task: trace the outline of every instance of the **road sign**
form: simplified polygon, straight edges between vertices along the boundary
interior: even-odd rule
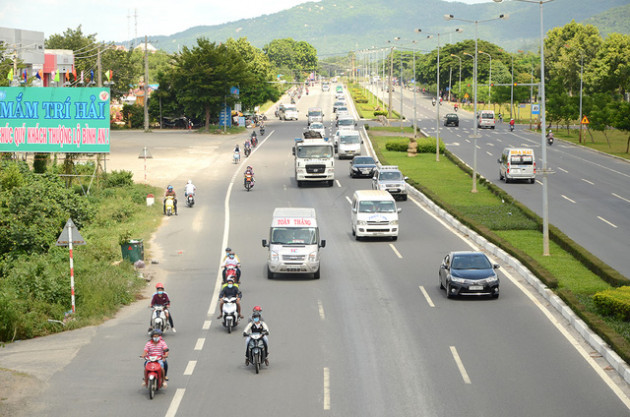
[[[70,243],[70,237],[69,233],[71,227],[72,229],[72,245],[85,245],[86,243],[80,234],[76,226],[70,218],[68,220],[57,240],[56,246],[68,246]]]
[[[220,112],[219,117],[219,124],[220,126],[224,126],[231,127],[232,123],[231,122],[231,110],[229,106],[225,106]]]
[[[581,121],[581,124],[588,124],[590,123],[586,115],[584,115]]]
[[[465,93],[464,98],[468,99],[469,98],[469,94],[467,93]]]
[[[534,115],[539,115],[540,113],[540,105],[538,104],[532,104],[531,107],[531,114]]]

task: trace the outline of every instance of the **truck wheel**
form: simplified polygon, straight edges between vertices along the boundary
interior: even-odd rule
[[[303,183],[302,181],[298,180],[297,179],[297,183],[298,187],[302,187]]]
[[[327,185],[329,186],[327,187],[332,187],[334,184],[334,180],[329,180]]]
[[[268,266],[267,271],[267,277],[268,279],[272,279],[274,278],[274,274],[270,269]]]
[[[320,269],[319,269],[314,273],[313,278],[316,279],[320,279],[320,276],[321,266]]]

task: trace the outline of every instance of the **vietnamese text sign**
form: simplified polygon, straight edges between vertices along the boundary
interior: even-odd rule
[[[17,87],[0,87],[0,152],[37,152],[50,153],[54,152],[75,153],[110,153],[110,93],[109,88]]]

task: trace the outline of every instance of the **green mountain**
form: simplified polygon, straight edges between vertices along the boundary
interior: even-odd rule
[[[426,40],[426,34],[440,32],[442,43],[474,38],[475,24],[458,21],[446,21],[443,17],[446,13],[465,20],[484,20],[508,13],[509,21],[499,20],[477,24],[479,38],[498,44],[509,50],[537,50],[540,30],[539,7],[535,4],[505,0],[501,3],[491,2],[471,5],[440,0],[323,0],[318,2],[308,2],[278,13],[212,26],[198,26],[170,36],[151,36],[151,43],[160,49],[170,52],[176,51],[183,46],[193,46],[199,37],[205,37],[213,41],[220,42],[230,38],[247,37],[252,44],[260,48],[274,39],[287,38],[307,41],[317,48],[320,57],[344,54],[351,50],[363,49],[388,45],[387,41],[400,36],[400,44],[410,44],[415,39],[418,49],[435,49],[436,39]],[[630,34],[630,20],[614,14],[607,18],[607,11],[617,7],[627,11],[628,0],[557,0],[544,4],[544,23],[545,31],[557,26],[562,26],[572,20],[580,22],[590,18],[607,26],[615,19],[617,31]],[[465,31],[460,34],[451,33],[458,27]],[[421,28],[423,33],[414,33],[415,28]]]
[[[603,37],[611,33],[619,33],[626,34],[630,33],[630,4],[627,5],[613,8],[591,17],[583,21],[584,24],[591,24],[599,28],[600,32]]]

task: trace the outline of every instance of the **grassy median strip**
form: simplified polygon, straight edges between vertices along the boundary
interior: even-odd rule
[[[480,178],[476,193],[471,193],[472,181],[470,174],[457,164],[454,155],[440,155],[440,161],[436,162],[435,153],[419,153],[413,158],[405,152],[386,150],[387,142],[397,142],[409,138],[385,135],[372,127],[368,132],[381,164],[398,165],[404,175],[409,177],[409,183],[417,188],[459,220],[517,258],[570,305],[582,319],[617,351],[627,362],[630,358],[630,323],[614,317],[601,315],[592,300],[594,293],[615,288],[594,272],[594,257],[587,253],[583,258],[587,257],[592,263],[586,264],[564,248],[574,244],[576,253],[584,253],[583,249],[554,228],[556,240],[563,239],[562,245],[553,240],[549,241],[551,256],[542,256],[542,236],[539,218],[499,188]],[[625,281],[616,274],[617,283]]]

